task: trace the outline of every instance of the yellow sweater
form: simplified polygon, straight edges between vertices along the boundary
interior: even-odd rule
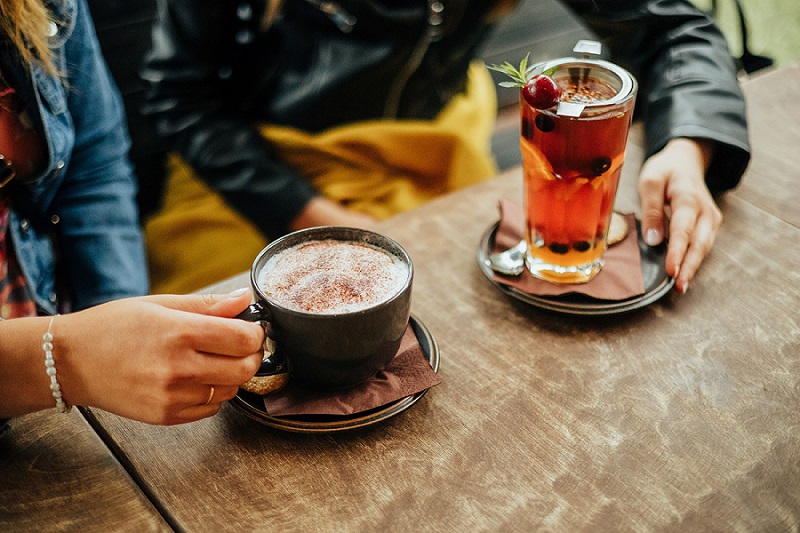
[[[280,157],[308,180],[320,194],[350,208],[382,219],[415,207],[439,195],[486,179],[497,173],[491,153],[491,137],[496,116],[496,93],[490,76],[482,64],[476,63],[470,67],[468,89],[453,99],[434,120],[366,121],[336,127],[315,135],[289,128],[263,124],[261,132],[275,147]],[[152,293],[188,293],[245,271],[268,241],[255,226],[226,205],[223,199],[196,176],[189,166],[176,154],[170,157],[163,207],[145,222],[145,230]]]

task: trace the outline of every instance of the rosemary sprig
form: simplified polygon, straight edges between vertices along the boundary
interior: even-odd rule
[[[499,72],[508,76],[513,81],[503,81],[498,84],[503,87],[524,87],[533,76],[532,67],[528,67],[529,53],[520,61],[519,67],[516,67],[507,61],[499,65],[495,64],[487,66],[489,69]],[[541,73],[550,76],[557,71],[558,67],[557,65]]]
[[[504,81],[499,83],[500,86],[505,87],[524,87],[528,80],[527,73],[528,67],[527,65],[530,53],[526,55],[521,61],[518,68],[507,61],[500,65],[495,64],[488,66],[489,69],[499,72],[508,76],[513,81]]]

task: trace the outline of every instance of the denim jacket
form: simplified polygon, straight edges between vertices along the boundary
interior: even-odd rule
[[[48,150],[48,160],[44,174],[22,185],[14,180],[7,185],[13,206],[9,224],[13,243],[24,275],[33,293],[40,313],[50,314],[58,311],[61,304],[68,303],[73,311],[117,298],[145,294],[148,288],[143,242],[135,199],[136,183],[128,156],[130,142],[121,98],[102,57],[85,0],[52,0],[49,4],[57,24],[50,27],[50,45],[64,79],[53,78],[36,66],[25,69],[10,55],[6,46],[0,48],[2,71],[43,131]]]

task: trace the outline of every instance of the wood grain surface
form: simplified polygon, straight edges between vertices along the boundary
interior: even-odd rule
[[[769,71],[744,84],[743,89],[748,103],[748,119],[753,152],[753,159],[745,179],[737,191],[736,195],[795,226],[800,227],[800,169],[798,165],[800,146],[800,106],[797,101],[800,96],[800,63],[794,63],[782,69]],[[795,262],[800,264],[800,252],[795,252]]]
[[[0,531],[7,532],[77,531],[86,532],[128,531],[133,532],[170,531],[169,527],[98,436],[76,409],[67,415],[60,415],[54,409],[13,419],[6,431],[0,434]]]
[[[503,295],[479,271],[475,253],[482,233],[497,220],[496,203],[499,197],[519,195],[521,175],[517,170],[386,221],[379,229],[405,245],[416,266],[412,309],[440,343],[442,383],[406,412],[382,424],[349,432],[314,435],[288,433],[261,426],[228,404],[212,419],[175,427],[152,427],[95,410],[91,412],[174,527],[188,531],[788,531],[800,528],[800,350],[797,197],[800,192],[800,150],[786,150],[800,124],[794,89],[800,84],[800,71],[795,67],[747,81],[754,157],[743,187],[721,201],[725,220],[715,247],[686,295],[670,294],[647,308],[622,316],[598,318],[565,317],[541,311]],[[635,175],[640,151],[635,143],[630,148],[618,204],[623,210],[636,210]],[[207,290],[222,291],[248,285],[244,273]]]

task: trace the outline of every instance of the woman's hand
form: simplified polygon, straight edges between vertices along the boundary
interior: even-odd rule
[[[337,226],[347,226],[365,229],[369,229],[377,223],[377,219],[367,214],[353,211],[324,197],[316,197],[311,200],[290,225],[290,230],[295,231],[307,228],[326,225]]]
[[[713,148],[709,142],[684,138],[675,138],[645,162],[640,173],[639,187],[642,209],[642,229],[645,241],[653,247],[664,240],[666,220],[669,224],[669,242],[666,261],[666,272],[676,278],[676,286],[680,292],[686,293],[690,282],[706,255],[710,252],[722,220],[722,215],[705,183],[705,175]]]
[[[97,407],[122,416],[153,424],[174,424],[193,421],[216,414],[222,402],[234,397],[239,386],[254,375],[261,363],[264,332],[258,324],[232,319],[250,303],[251,291],[241,290],[227,295],[153,296],[119,300],[76,313],[57,317],[52,328],[57,374],[65,400],[80,405]]]

